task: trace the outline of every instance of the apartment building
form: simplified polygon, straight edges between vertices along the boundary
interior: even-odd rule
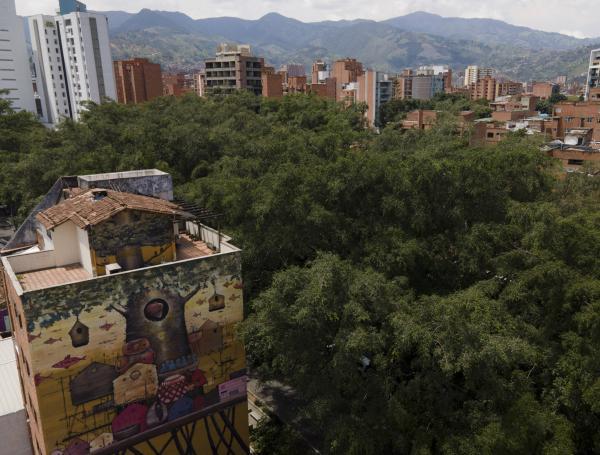
[[[478,100],[483,99],[491,101],[494,101],[496,97],[496,79],[489,77],[483,77],[485,78],[478,79],[477,82],[471,84],[470,89],[470,96],[472,100]]]
[[[474,83],[475,83],[480,79],[488,77],[490,78],[493,77],[493,68],[488,68],[480,67],[476,65],[470,65],[465,69],[464,83],[464,87],[470,87]]]
[[[447,82],[447,74],[441,73],[435,74],[433,70],[427,70],[421,69],[415,73],[413,70],[408,69],[403,71],[400,75],[395,78],[393,91],[395,99],[410,99],[427,100],[439,93],[444,93]]]
[[[368,70],[358,77],[358,87],[356,95],[356,102],[364,102],[368,106],[365,115],[370,126],[379,126],[380,109],[383,104],[389,101],[393,98],[393,82],[388,74],[372,70]]]
[[[417,70],[417,75],[430,75],[441,76],[443,81],[444,93],[452,93],[453,89],[453,74],[451,68],[447,65],[429,65],[427,66],[420,66]]]
[[[112,63],[107,19],[104,15],[85,11],[85,5],[75,1],[75,6],[78,10],[57,16],[37,15],[29,17],[29,23],[36,76],[35,83],[41,100],[41,116],[44,122],[55,125],[65,118],[78,120],[87,102],[101,103],[105,98],[116,99],[117,95]],[[64,11],[71,11],[65,7]]]
[[[114,69],[118,102],[125,104],[135,104],[148,101],[162,95],[162,76],[160,64],[151,63],[148,59],[140,58],[130,60],[113,61],[113,65]]]
[[[336,97],[338,101],[342,101],[348,98],[348,94],[344,92],[346,89],[346,85],[357,82],[359,76],[363,74],[364,72],[362,63],[352,58],[345,58],[347,59],[338,60],[334,62],[330,76],[336,80]]]
[[[0,96],[10,102],[13,109],[17,111],[25,110],[37,114],[32,82],[32,77],[26,45],[24,28],[22,19],[16,15],[15,0],[0,0],[0,90],[5,90],[9,92]]]
[[[523,91],[523,84],[519,82],[510,81],[504,80],[497,80],[496,82],[495,95],[495,99],[500,97],[509,96],[513,96],[520,95]]]
[[[262,92],[262,70],[264,66],[264,58],[253,56],[249,45],[238,45],[222,44],[218,46],[215,58],[205,60],[205,75],[206,90],[211,91],[218,90],[225,93],[229,93],[236,90],[248,90],[259,96]]]
[[[590,101],[600,101],[600,49],[596,49],[591,51],[589,65],[587,81],[585,89],[585,100]]]
[[[17,358],[32,444],[35,455],[137,453],[170,454],[249,454],[245,358],[244,349],[234,335],[236,324],[243,319],[241,253],[224,234],[203,224],[209,212],[173,202],[171,176],[156,170],[136,171],[60,178],[23,224],[4,250],[2,258]]]

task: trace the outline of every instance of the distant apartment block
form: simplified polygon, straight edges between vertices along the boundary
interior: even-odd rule
[[[445,90],[445,82],[448,78],[443,74],[436,74],[432,71],[421,70],[416,73],[412,70],[405,70],[395,79],[394,92],[394,98],[399,99],[409,99],[426,100],[430,99],[438,93],[443,93]]]
[[[470,87],[472,83],[476,83],[480,79],[488,77],[493,77],[493,68],[485,68],[474,65],[471,65],[466,68],[465,72],[464,81],[464,87]]]
[[[519,82],[510,81],[502,80],[504,81],[496,80],[495,98],[507,96],[515,96],[521,94],[523,91],[523,84]]]
[[[282,66],[279,71],[281,72],[285,72],[288,78],[289,77],[299,77],[306,76],[306,71],[304,65],[298,64],[285,64],[287,65],[282,65]]]
[[[25,39],[25,33],[22,19],[16,15],[15,0],[0,0],[0,90],[8,90],[7,94],[0,96],[10,101],[14,110],[18,111],[25,110],[33,113],[37,112],[34,96],[31,73]]]
[[[147,59],[139,58],[131,60],[113,61],[117,93],[118,102],[125,104],[135,104],[145,102],[162,95],[162,79],[161,68],[159,64],[151,63]]]
[[[447,65],[429,65],[427,66],[420,66],[417,70],[417,75],[428,75],[441,76],[443,82],[444,92],[451,93],[453,89],[453,74],[451,68]]]
[[[393,98],[393,81],[388,74],[372,70],[368,70],[358,77],[358,88],[356,96],[356,101],[366,103],[368,107],[365,115],[370,126],[378,126],[379,122],[379,114],[381,106]]]
[[[359,76],[363,74],[364,72],[362,63],[352,58],[348,58],[335,61],[332,67],[331,75],[336,81],[336,97],[338,101],[342,101],[348,98],[348,94],[345,91],[347,85],[357,82]]]
[[[256,57],[251,54],[250,46],[246,45],[238,45],[222,44],[218,46],[215,58],[205,60],[206,75],[205,78],[206,90],[211,91],[219,90],[225,93],[229,93],[238,90],[248,90],[258,95],[262,94],[262,70],[264,66],[264,59],[261,57]]]
[[[496,79],[490,77],[486,77],[477,80],[477,82],[471,84],[470,88],[471,94],[471,99],[475,100],[486,99],[484,100],[494,101],[496,96]]]
[[[85,12],[85,5],[77,3],[77,9],[64,15],[55,16],[37,15],[29,17],[29,22],[36,77],[36,85],[41,101],[41,118],[47,123],[56,124],[66,117],[78,121],[87,101],[100,103],[106,98],[117,99],[110,46],[107,17],[99,13]]]
[[[600,49],[596,49],[591,51],[590,57],[588,74],[586,86],[585,91],[585,99],[589,101],[600,101]]]

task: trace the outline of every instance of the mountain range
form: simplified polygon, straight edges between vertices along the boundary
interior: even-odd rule
[[[419,12],[378,22],[364,19],[305,23],[273,12],[253,21],[231,17],[194,19],[180,12],[155,11],[144,9],[136,13],[117,11],[102,12],[108,16],[114,58],[146,57],[159,62],[168,70],[183,70],[200,67],[204,58],[213,55],[219,42],[234,42],[251,44],[254,54],[264,56],[268,64],[301,63],[308,67],[316,58],[334,59],[349,56],[355,57],[369,67],[387,71],[399,71],[405,68],[428,64],[445,63],[456,69],[461,69],[472,63],[496,68],[505,76],[521,80],[546,80],[563,74],[572,77],[581,77],[585,72],[590,50],[600,46],[600,39],[580,39],[562,34],[535,30],[490,19],[447,18],[429,13]]]

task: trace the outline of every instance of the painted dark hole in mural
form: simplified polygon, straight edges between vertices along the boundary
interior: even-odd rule
[[[148,302],[144,308],[144,314],[147,319],[156,322],[161,321],[165,319],[169,311],[169,306],[165,300],[161,299],[154,299]]]

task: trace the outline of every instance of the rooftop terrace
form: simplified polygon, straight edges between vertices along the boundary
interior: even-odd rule
[[[45,252],[31,251],[16,255],[7,258],[13,267],[18,281],[24,292],[29,292],[50,287],[88,280],[94,278],[80,263],[76,263],[58,267],[47,267],[21,271],[18,270],[26,266],[27,256],[36,257],[33,255],[40,255]],[[215,252],[205,241],[199,240],[193,240],[188,234],[181,234],[176,243],[176,262],[204,257],[215,254]],[[33,264],[43,264],[43,259],[38,261],[34,260]]]

